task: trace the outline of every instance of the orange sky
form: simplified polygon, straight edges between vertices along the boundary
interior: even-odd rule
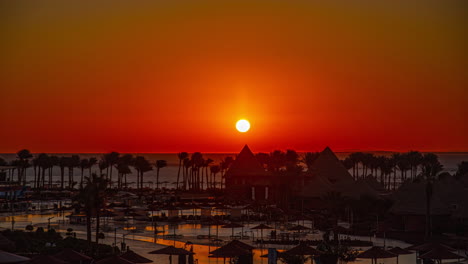
[[[468,23],[463,1],[428,1],[423,4],[403,4],[396,1],[363,1],[358,4],[345,1],[327,5],[310,1],[128,1],[34,1],[1,1],[0,84],[0,111],[2,118],[0,129],[0,152],[14,152],[25,147],[34,152],[174,152],[183,151],[222,152],[238,151],[246,142],[256,151],[291,148],[303,151],[317,151],[328,145],[335,150],[379,150],[468,151],[468,60],[466,32]],[[241,118],[250,119],[252,130],[242,135],[235,130],[235,121]]]

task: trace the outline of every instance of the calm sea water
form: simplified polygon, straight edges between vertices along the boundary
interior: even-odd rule
[[[168,166],[160,170],[160,180],[161,185],[170,188],[174,187],[178,172],[178,167],[179,161],[176,153],[145,153],[141,154],[135,153],[131,153],[135,156],[138,155],[143,156],[153,164],[158,160],[167,160]],[[457,165],[463,161],[468,161],[468,153],[464,152],[460,152],[456,153],[436,153],[447,172],[455,173],[457,169]],[[227,156],[235,157],[237,153],[204,153],[203,156],[205,159],[209,158],[214,160],[213,164],[218,164]],[[151,182],[156,183],[156,169],[154,169],[144,174],[145,182]],[[95,153],[91,154],[76,153],[82,158],[88,158],[95,157],[99,159],[104,155]],[[53,181],[60,181],[60,167],[53,167]],[[28,168],[26,173],[27,181],[32,181],[34,178],[34,172],[33,168]],[[17,154],[0,154],[0,156],[7,161],[15,160]],[[128,175],[127,178],[129,183],[136,182],[136,171],[131,167],[132,174]],[[74,177],[75,181],[79,180],[81,176],[81,169],[77,167],[74,171]],[[337,152],[336,154],[338,158],[343,159],[349,155],[349,152]],[[375,155],[391,155],[391,152],[376,152]],[[92,173],[99,173],[99,169],[97,165],[92,168]],[[64,156],[70,156],[74,154],[51,154],[49,155]],[[116,179],[117,171],[118,170],[114,169],[113,178]],[[84,170],[84,176],[88,176],[89,170]],[[65,173],[66,180],[68,176],[68,169]],[[152,186],[151,183],[147,183],[146,186]],[[216,180],[219,181],[220,174]]]

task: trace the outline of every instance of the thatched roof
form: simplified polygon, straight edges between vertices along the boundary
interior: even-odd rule
[[[426,198],[425,189],[426,187],[424,182],[405,183],[394,195],[395,202],[391,208],[390,212],[401,215],[426,215]],[[431,203],[431,215],[449,215],[450,213],[448,206],[444,203],[442,201],[439,196],[437,191],[434,190]]]
[[[340,182],[350,183],[355,181],[348,171],[330,148],[326,147],[319,155],[317,159],[311,164],[309,171],[314,174],[319,175],[328,179],[332,183],[336,183]]]
[[[284,254],[293,255],[306,256],[304,255],[318,256],[322,254],[323,254],[323,252],[301,243],[297,246],[290,249],[284,252]]]
[[[358,181],[346,182],[342,181],[344,182],[339,182],[333,185],[335,192],[340,192],[343,196],[347,196],[347,197],[359,199],[362,196],[366,196],[377,197],[378,195],[377,191],[375,190],[366,183],[363,181]]]
[[[171,255],[192,255],[195,253],[186,250],[182,248],[177,248],[173,246],[169,246],[158,250],[155,250],[148,253],[150,254],[154,254]]]
[[[306,173],[305,176],[305,184],[300,190],[300,191],[299,195],[305,197],[321,197],[328,193],[329,192],[334,191],[332,184],[328,179],[322,176],[315,174],[310,173]]]
[[[138,254],[133,251],[130,250],[121,255],[119,256],[122,258],[135,263],[152,263],[153,261],[142,256]]]
[[[70,263],[49,255],[39,255],[30,260],[28,263],[33,264],[67,264]]]
[[[403,249],[399,247],[395,247],[388,250],[388,251],[395,254],[400,255],[404,255],[410,254],[414,253],[408,250],[404,249]]]
[[[437,247],[424,254],[420,255],[420,258],[425,259],[441,260],[444,259],[463,259],[464,257],[453,252],[452,252],[444,247]]]
[[[267,175],[267,173],[250,149],[246,144],[240,153],[239,153],[226,173],[226,178],[233,177],[238,175],[242,176],[255,175]]]
[[[68,248],[66,248],[53,256],[64,261],[70,262],[70,263],[86,261],[90,261],[93,259],[92,258],[81,253],[80,253]]]
[[[392,253],[383,249],[375,246],[357,255],[357,258],[372,259],[377,259],[390,258],[397,257],[397,254]]]
[[[98,264],[134,264],[136,263],[127,260],[118,256],[112,256],[107,258],[106,258],[96,262],[94,263]]]

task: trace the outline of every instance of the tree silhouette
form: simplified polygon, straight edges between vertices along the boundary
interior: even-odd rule
[[[163,168],[167,166],[167,164],[166,160],[157,160],[155,164],[156,166],[157,172],[156,183],[156,185],[157,183],[156,188],[159,189],[159,177],[160,169]]]

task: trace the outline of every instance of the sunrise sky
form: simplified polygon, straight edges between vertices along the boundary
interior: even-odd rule
[[[177,152],[181,151],[236,152],[247,142],[255,151],[292,148],[301,151],[317,151],[328,145],[337,151],[356,150],[377,150],[468,151],[468,43],[466,35],[468,22],[464,1],[425,1],[419,5],[411,1],[345,1],[326,4],[322,1],[31,1],[0,1],[0,112],[2,116],[0,128],[0,152],[15,152],[23,147],[35,152]],[[247,133],[238,133],[235,128],[236,121],[242,118],[250,120],[252,127]]]

